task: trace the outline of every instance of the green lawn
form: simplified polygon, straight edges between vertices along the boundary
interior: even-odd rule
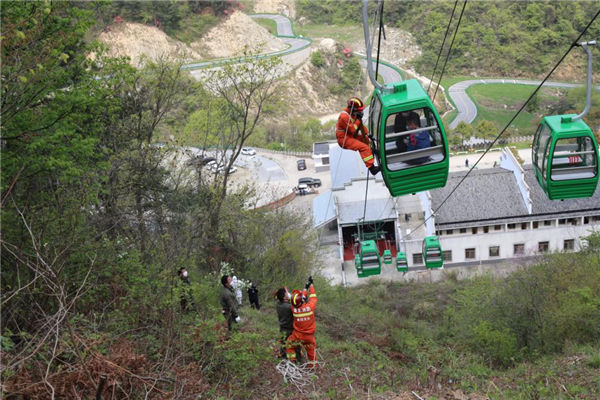
[[[308,24],[304,26],[300,26],[299,24],[293,24],[294,34],[315,39],[330,38],[334,39],[334,40],[343,44],[351,43],[355,43],[360,41],[364,41],[364,35],[362,25],[342,26],[343,27],[323,24]]]
[[[254,18],[256,19],[252,19],[261,26],[267,29],[271,34],[276,35],[277,35],[277,26],[276,22],[270,19],[264,18]]]

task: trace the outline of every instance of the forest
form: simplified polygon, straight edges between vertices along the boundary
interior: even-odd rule
[[[227,174],[214,179],[195,161],[182,168],[181,142],[163,141],[179,122],[195,119],[208,127],[202,131],[190,130],[178,140],[230,150],[219,154],[229,166],[259,128],[261,122],[277,111],[277,89],[281,82],[274,73],[279,59],[256,60],[250,64],[225,65],[205,84],[193,80],[176,65],[149,61],[142,70],[131,67],[125,59],[106,58],[100,45],[86,38],[97,22],[97,10],[67,2],[14,2],[2,2],[1,194],[1,272],[0,396],[7,399],[92,398],[99,392],[102,398],[128,399],[262,398],[266,397],[363,398],[376,395],[384,398],[415,391],[430,398],[467,395],[501,398],[594,398],[600,395],[600,236],[591,231],[580,253],[539,255],[506,279],[487,276],[461,281],[450,272],[442,284],[372,282],[353,289],[333,286],[320,273],[318,237],[305,213],[286,207],[275,210],[255,207],[258,189],[253,184],[230,186]],[[322,362],[317,378],[300,388],[285,382],[275,368],[278,330],[272,292],[282,286],[301,288],[312,273],[319,298],[317,341]],[[242,323],[229,335],[218,301],[221,274],[234,272],[260,287],[261,310],[242,309]],[[184,266],[190,273],[190,290],[183,286],[176,272]],[[182,307],[182,295],[191,302],[193,308]],[[302,129],[311,133],[311,120]]]

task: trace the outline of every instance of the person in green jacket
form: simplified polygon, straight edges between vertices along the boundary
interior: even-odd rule
[[[222,313],[228,324],[228,330],[231,331],[233,322],[237,323],[241,320],[237,312],[238,305],[234,290],[231,283],[232,279],[229,275],[225,275],[221,278],[221,282],[223,286],[220,297],[220,301],[222,306]]]
[[[282,358],[287,359],[286,352],[286,343],[288,338],[293,332],[293,318],[292,307],[290,301],[291,295],[286,287],[282,287],[276,292],[275,297],[277,301],[276,304],[276,309],[278,317],[280,336],[280,346],[281,344],[280,355]],[[302,363],[301,353],[298,347],[297,354],[301,356],[299,363]]]

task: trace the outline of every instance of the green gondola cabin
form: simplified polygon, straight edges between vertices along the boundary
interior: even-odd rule
[[[369,129],[377,137],[374,152],[382,169],[383,178],[392,196],[400,196],[444,187],[448,178],[449,158],[447,139],[440,118],[427,94],[418,81],[413,79],[393,84],[393,91],[375,89],[372,98],[370,106]]]
[[[360,242],[358,252],[355,257],[355,264],[358,276],[359,277],[366,277],[374,275],[379,275],[381,272],[381,262],[378,249],[374,240],[368,240]]]
[[[424,261],[426,268],[431,269],[441,268],[443,265],[443,255],[441,246],[439,240],[437,236],[429,236],[424,238],[422,252]]]
[[[575,198],[592,197],[597,187],[599,177],[598,146],[590,127],[581,119],[573,121],[574,114],[563,116],[550,116],[543,118],[536,132],[532,148],[532,160],[537,181],[550,200],[561,200]]]
[[[391,252],[389,249],[385,249],[383,255],[383,260],[384,264],[390,265],[393,261],[393,257]]]
[[[406,255],[404,252],[398,252],[396,257],[397,269],[398,272],[408,272],[408,263]]]

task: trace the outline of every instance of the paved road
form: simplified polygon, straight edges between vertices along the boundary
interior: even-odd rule
[[[463,121],[469,124],[473,122],[477,115],[477,107],[465,91],[471,86],[478,84],[513,84],[532,85],[537,86],[542,82],[538,80],[490,79],[478,79],[476,80],[469,80],[460,82],[454,85],[449,88],[449,96],[453,101],[457,108],[458,113],[456,117],[450,124],[450,129],[455,129],[459,122]],[[567,88],[572,88],[582,86],[581,84],[577,84],[556,82],[547,82],[543,85],[546,87]],[[600,86],[596,86],[597,90]]]
[[[311,42],[307,39],[290,37],[280,37],[281,40],[290,46],[286,49],[281,51],[270,53],[264,53],[263,55],[275,56],[276,55],[281,55],[281,56],[297,52],[301,49],[309,46]],[[250,15],[251,18],[265,18],[274,20],[277,24],[278,32],[278,36],[293,36],[290,19],[280,15],[256,14],[254,15]],[[231,61],[227,59],[221,60],[213,60],[188,64],[185,65],[181,68],[186,70],[213,67]]]

